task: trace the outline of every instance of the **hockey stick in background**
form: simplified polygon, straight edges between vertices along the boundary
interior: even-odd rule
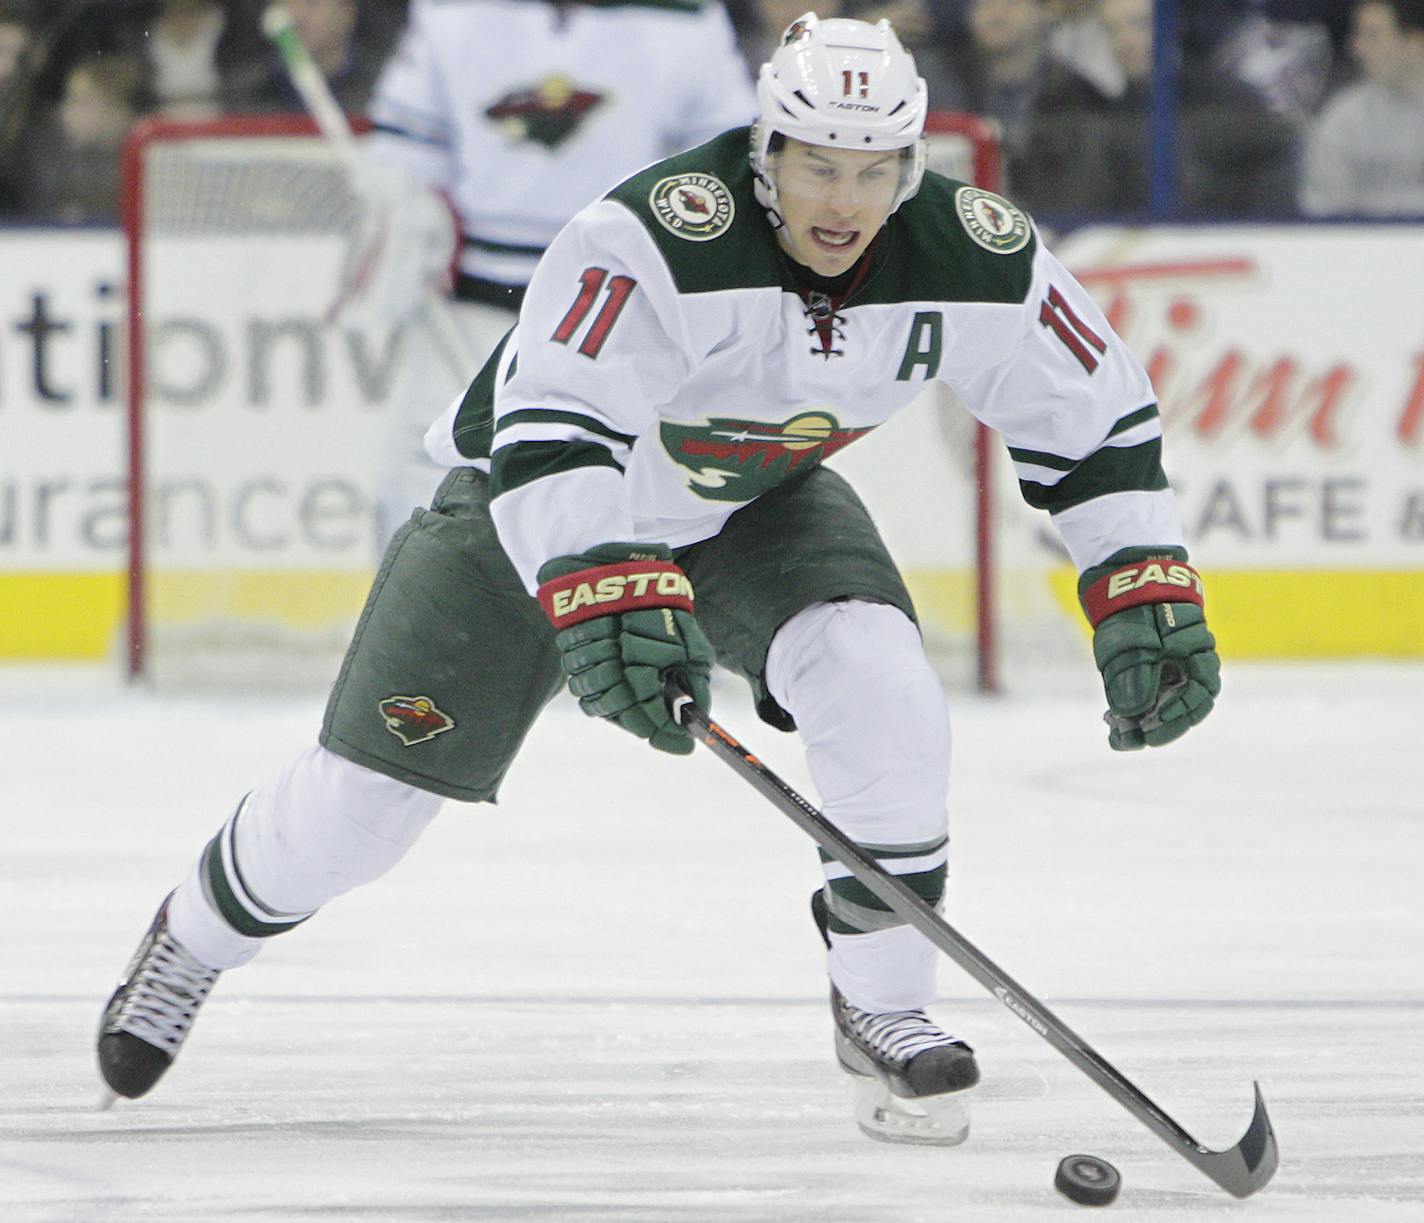
[[[884,869],[830,823],[824,815],[714,721],[674,684],[665,689],[673,717],[838,861],[903,920],[916,929],[1182,1157],[1233,1196],[1244,1199],[1264,1187],[1273,1177],[1279,1161],[1278,1146],[1259,1085],[1255,1084],[1254,1114],[1246,1133],[1234,1147],[1216,1152],[1202,1145],[1047,1008],[952,927],[905,883]]]
[[[360,156],[357,141],[345,114],[336,100],[323,74],[303,43],[288,12],[281,4],[271,4],[262,15],[263,31],[279,52],[289,76],[324,138],[330,143],[353,185]],[[430,292],[426,297],[421,317],[451,371],[464,383],[473,378],[483,363],[474,354],[451,314],[444,298]]]

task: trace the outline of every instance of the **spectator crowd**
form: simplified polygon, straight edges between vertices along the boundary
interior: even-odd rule
[[[727,0],[750,74],[768,56],[783,28],[810,6],[823,16],[888,17],[916,57],[935,109],[973,112],[992,120],[1001,135],[1008,193],[1033,211],[1053,218],[1141,216],[1149,207],[1163,168],[1149,140],[1164,71],[1171,80],[1174,148],[1171,215],[1220,218],[1312,216],[1424,217],[1424,0],[1179,0],[1170,55],[1154,45],[1154,0],[820,0]],[[117,214],[119,150],[132,122],[146,115],[191,117],[301,110],[300,102],[260,30],[261,0],[0,0],[0,220],[110,223]],[[347,111],[361,112],[405,22],[408,0],[285,0],[298,29]],[[554,21],[572,6],[548,1]]]

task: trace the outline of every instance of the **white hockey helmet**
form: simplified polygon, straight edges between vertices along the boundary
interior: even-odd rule
[[[776,51],[760,69],[757,84],[759,118],[752,128],[750,157],[759,200],[779,226],[776,186],[768,168],[768,153],[777,134],[819,146],[877,151],[907,149],[891,212],[918,190],[925,169],[926,147],[922,136],[927,109],[927,89],[912,60],[886,19],[873,24],[853,19],[821,19],[809,11],[788,26]]]

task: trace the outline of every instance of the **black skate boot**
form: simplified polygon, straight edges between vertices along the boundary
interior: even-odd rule
[[[835,1048],[840,1065],[856,1079],[856,1120],[863,1133],[880,1141],[955,1146],[968,1138],[967,1092],[979,1082],[980,1074],[972,1049],[962,1041],[945,1033],[921,1010],[870,1013],[854,1007],[833,986],[830,1003],[835,1024]]]
[[[221,972],[198,963],[168,932],[167,915],[170,897],[164,901],[113,994],[102,1017],[97,1046],[99,1069],[111,1093],[105,1096],[102,1106],[109,1107],[117,1096],[139,1098],[149,1091],[172,1064],[200,1007]]]
[[[855,1081],[855,1117],[860,1128],[868,1137],[887,1142],[933,1145],[956,1145],[966,1140],[969,1131],[968,1092],[979,1082],[980,1072],[971,1046],[941,1030],[923,1011],[866,1012],[849,1004],[833,985],[830,1004],[835,1026],[835,1050],[841,1066]],[[812,897],[813,916],[824,941],[830,946],[827,911],[823,894],[818,890]]]

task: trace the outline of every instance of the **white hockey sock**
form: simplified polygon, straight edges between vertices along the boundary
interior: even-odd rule
[[[203,859],[199,858],[169,901],[168,925],[173,936],[195,959],[208,967],[224,970],[241,966],[251,960],[266,943],[266,938],[243,936],[225,922],[205,894],[202,879]]]
[[[943,689],[926,658],[915,626],[900,611],[887,605],[855,600],[811,606],[787,622],[774,639],[767,661],[767,683],[776,700],[793,715],[806,748],[807,761],[827,818],[859,844],[872,850],[883,866],[913,882],[938,880],[947,858],[946,809],[950,740]],[[832,934],[828,968],[833,982],[852,1005],[868,1011],[920,1009],[934,997],[937,956],[931,944],[872,899],[850,895],[849,873],[835,862],[825,863],[830,911],[866,934]]]
[[[353,763],[318,747],[295,756],[271,781],[246,797],[175,893],[168,916],[173,935],[200,961],[216,968],[233,968],[250,960],[270,936],[291,928],[337,895],[382,876],[402,858],[440,808],[443,799]]]
[[[872,1013],[923,1009],[935,997],[938,950],[913,928],[902,925],[862,934],[830,934],[831,948],[827,956],[828,972],[833,983],[851,1005]]]

